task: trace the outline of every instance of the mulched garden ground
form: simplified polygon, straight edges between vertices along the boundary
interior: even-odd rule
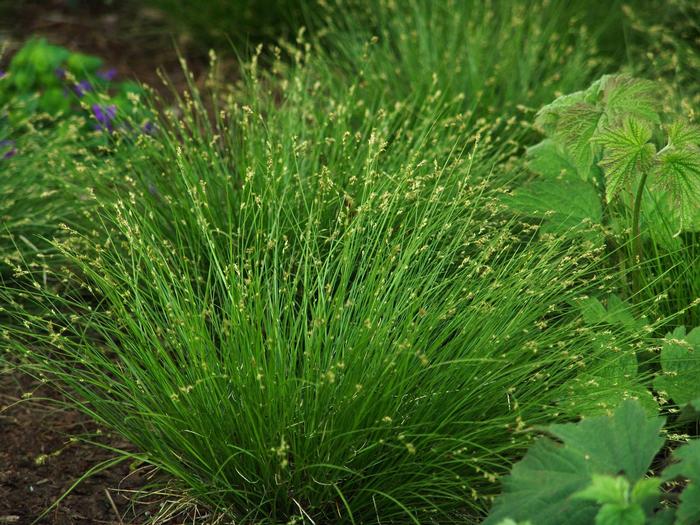
[[[74,440],[70,437],[93,434],[99,429],[78,412],[60,409],[39,399],[54,396],[49,389],[27,377],[0,369],[0,524],[30,524],[57,500],[85,472],[101,462],[114,457],[113,452]],[[203,55],[191,53],[186,40],[175,41],[165,32],[161,14],[143,9],[138,12],[123,5],[89,1],[30,0],[16,3],[9,15],[0,19],[0,40],[6,43],[5,60],[31,35],[44,36],[52,43],[103,58],[106,67],[115,67],[121,79],[130,78],[145,82],[157,89],[163,86],[156,69],[163,70],[176,86],[182,87],[185,82],[174,47],[187,57],[191,69],[196,73],[204,70],[206,62]],[[88,478],[38,523],[57,525],[88,524],[141,524],[157,509],[160,503],[130,504],[128,491],[136,491],[148,483],[143,472],[131,472],[127,462]],[[102,442],[117,448],[129,447],[115,436],[102,435]],[[22,395],[33,392],[31,401],[22,400]],[[183,523],[181,519],[169,523]]]

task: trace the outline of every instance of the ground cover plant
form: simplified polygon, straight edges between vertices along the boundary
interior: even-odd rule
[[[452,122],[425,117],[421,126],[403,116],[416,108],[379,108],[374,114],[361,109],[362,123],[350,133],[364,94],[360,85],[350,86],[338,101],[319,95],[318,68],[299,65],[284,93],[268,93],[262,78],[249,79],[251,106],[219,106],[216,121],[207,121],[196,92],[183,102],[179,119],[159,123],[162,135],[141,140],[144,161],[133,162],[131,191],[115,209],[105,205],[99,217],[115,232],[104,242],[65,252],[86,277],[79,295],[37,296],[51,305],[49,316],[26,317],[28,330],[14,334],[34,373],[59,382],[89,414],[121,432],[144,451],[142,458],[177,476],[195,496],[238,519],[277,522],[308,518],[317,521],[451,521],[484,509],[501,461],[517,452],[528,439],[522,427],[550,417],[573,417],[590,402],[591,410],[601,401],[570,391],[571,381],[600,376],[627,356],[627,333],[612,330],[607,344],[599,344],[574,302],[583,296],[606,290],[605,281],[590,280],[598,261],[594,248],[582,252],[563,241],[528,243],[528,234],[513,234],[488,181],[499,160],[511,151],[507,143],[478,144],[475,130],[460,130],[464,140],[446,148],[445,137],[453,136]],[[601,388],[622,397],[639,383],[635,377]],[[98,311],[82,298],[82,289],[92,290]]]
[[[497,500],[491,515],[484,523],[508,525],[519,523],[559,524],[564,514],[570,524],[674,524],[678,525],[696,523],[700,520],[700,494],[698,488],[700,461],[700,441],[694,439],[674,449],[672,463],[654,477],[645,477],[666,440],[660,434],[665,419],[658,417],[650,420],[635,401],[626,401],[611,415],[589,419],[576,424],[552,425],[545,431],[561,443],[547,437],[539,439],[504,481],[504,494]]]
[[[473,523],[485,518],[496,500],[489,523],[555,518],[562,508],[581,523],[693,522],[695,441],[670,453],[682,461],[663,470],[675,438],[662,449],[660,410],[670,433],[696,434],[698,399],[698,138],[691,97],[672,98],[686,83],[665,69],[659,84],[616,71],[623,53],[607,51],[614,36],[603,23],[586,28],[576,22],[590,16],[578,3],[375,2],[327,3],[312,15],[304,3],[310,33],[260,48],[242,64],[235,83],[222,78],[213,52],[210,76],[161,98],[132,84],[113,84],[96,60],[80,54],[83,66],[58,75],[73,55],[44,41],[31,40],[6,68],[4,98],[2,196],[6,205],[1,295],[3,350],[16,368],[57,389],[68,403],[135,445],[87,474],[121,461],[156,467],[172,479],[169,492],[206,507],[224,523]],[[568,461],[571,479],[543,499],[536,491],[553,486],[554,478],[530,469],[542,457]],[[651,464],[655,474],[691,479],[677,506],[659,480],[644,477]],[[638,437],[640,454],[598,455],[609,442],[628,443]],[[564,443],[532,438],[543,427]],[[499,479],[516,463],[499,498]]]

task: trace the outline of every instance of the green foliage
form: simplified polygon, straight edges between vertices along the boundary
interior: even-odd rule
[[[664,126],[659,84],[622,75],[605,75],[585,90],[562,96],[538,112],[534,125],[547,136],[542,142],[528,150],[527,169],[535,175],[532,180],[516,188],[503,201],[516,214],[541,221],[541,232],[586,239],[613,248],[628,235],[631,241],[615,254],[631,270],[634,281],[631,292],[660,299],[658,304],[665,316],[688,312],[688,320],[695,321],[697,308],[694,301],[700,281],[688,273],[698,266],[693,236],[700,226],[700,131],[695,124],[677,119]],[[678,289],[672,293],[661,290],[660,281],[668,282],[672,275],[671,285]],[[646,261],[643,256],[645,243],[651,255]],[[676,303],[665,301],[671,295]]]
[[[136,116],[137,105],[132,97],[144,94],[143,88],[132,82],[112,82],[113,70],[100,70],[103,64],[101,59],[80,53],[74,53],[62,47],[50,44],[43,38],[34,38],[27,41],[11,59],[8,69],[0,80],[0,139],[13,138],[26,131],[28,119],[46,114],[55,119],[68,116],[82,116],[87,123],[95,124],[94,106],[106,107],[114,106],[121,120],[145,121],[146,115]]]
[[[481,515],[495,491],[494,480],[530,441],[524,427],[570,419],[595,404],[582,396],[576,406],[564,405],[570,383],[618,360],[605,346],[596,345],[575,301],[600,287],[588,277],[597,270],[596,253],[560,240],[526,242],[511,232],[515,225],[503,219],[497,184],[489,181],[513,153],[508,138],[521,136],[517,127],[497,139],[492,129],[455,124],[462,109],[460,100],[435,108],[434,103],[377,105],[376,92],[360,79],[341,90],[333,64],[309,54],[300,65],[275,64],[271,71],[245,78],[234,100],[216,92],[210,113],[195,90],[159,122],[159,134],[138,141],[140,159],[130,149],[114,159],[130,165],[129,178],[116,206],[105,204],[89,226],[59,248],[78,270],[74,288],[56,293],[40,284],[29,296],[43,311],[19,312],[11,348],[30,372],[47,378],[87,413],[138,447],[140,459],[172,475],[191,496],[239,521],[286,522],[304,513],[318,523],[453,522]],[[627,336],[609,335],[610,344],[622,346]]]
[[[523,459],[513,467],[511,474],[503,480],[503,494],[497,499],[485,525],[494,524],[507,517],[519,520],[531,520],[534,525],[558,524],[564,515],[570,525],[587,525],[593,523],[599,507],[584,496],[599,495],[613,486],[613,494],[607,494],[605,503],[613,503],[621,486],[625,488],[625,501],[630,486],[641,480],[665,440],[658,435],[664,421],[659,418],[649,420],[641,407],[631,400],[620,405],[613,417],[599,416],[583,420],[577,424],[556,425],[546,428],[549,435],[562,441],[562,445],[549,438],[540,438],[530,449]],[[620,473],[621,480],[614,479]]]
[[[521,461],[514,466],[510,475],[503,480],[503,494],[496,500],[486,525],[499,523],[506,519],[531,521],[533,525],[559,524],[562,516],[567,516],[566,523],[574,525],[637,525],[666,523],[680,525],[696,523],[700,517],[700,493],[696,484],[700,479],[700,440],[694,440],[675,450],[672,456],[676,462],[667,467],[660,477],[646,477],[654,459],[664,445],[664,438],[659,435],[664,423],[664,418],[647,416],[640,405],[633,401],[626,401],[615,410],[614,414],[585,419],[575,424],[549,426],[546,430],[549,436],[538,439]],[[688,479],[678,505],[662,504],[662,483],[679,478]]]
[[[676,405],[683,406],[700,401],[700,327],[695,328],[686,334],[685,326],[677,328],[664,339],[660,357],[661,365],[661,373],[655,380],[654,384],[655,388],[667,394]]]

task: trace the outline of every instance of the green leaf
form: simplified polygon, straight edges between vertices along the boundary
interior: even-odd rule
[[[649,500],[658,499],[659,495],[660,495],[659,490],[661,483],[661,479],[653,477],[651,478],[646,478],[641,480],[636,483],[632,490],[631,501],[635,503],[643,504]]]
[[[681,495],[680,499],[681,503],[677,510],[676,516],[678,525],[688,525],[700,523],[700,440],[695,439],[679,448],[674,452],[673,457],[679,462],[668,467],[664,472],[664,479],[669,480],[678,477],[686,478],[690,481]]]
[[[629,482],[635,482],[644,475],[664,441],[659,432],[664,422],[662,418],[647,418],[641,406],[637,402],[627,401],[618,407],[613,416],[602,416],[585,419],[576,424],[553,425],[548,428],[549,434],[561,440],[561,444],[547,437],[537,440],[522,460],[513,467],[511,474],[503,480],[503,491],[496,501],[490,516],[484,523],[492,525],[508,517],[515,520],[533,519],[539,525],[561,525],[561,516],[566,516],[567,525],[589,525],[596,515],[597,505],[573,496],[590,484],[594,474],[614,476],[623,475]]]
[[[669,143],[672,147],[679,148],[684,148],[692,146],[700,146],[700,126],[695,125],[684,121],[677,121],[668,126],[668,133]]]
[[[688,231],[700,231],[700,150],[691,147],[679,148],[669,146],[660,152],[655,171],[655,178],[654,185],[668,191],[669,207],[674,210],[683,230]]]
[[[615,294],[610,294],[606,300],[606,306],[597,298],[591,296],[578,302],[582,315],[587,324],[592,325],[604,324],[616,326],[625,330],[631,334],[636,335],[643,330],[646,325],[645,319],[636,319],[630,305]]]
[[[526,217],[544,219],[542,232],[560,235],[581,235],[599,245],[603,240],[602,233],[594,227],[602,222],[602,211],[597,192],[592,185],[569,173],[563,172],[558,178],[540,177],[522,187],[516,189],[513,194],[503,199],[505,203],[512,211]]]
[[[93,73],[99,69],[102,65],[102,60],[97,57],[80,53],[71,53],[66,62],[68,67],[73,73],[78,74]]]
[[[686,335],[685,327],[678,327],[664,339],[660,357],[662,372],[654,381],[654,385],[657,390],[666,392],[677,405],[683,406],[700,399],[700,327],[696,327]]]
[[[647,520],[647,525],[674,525],[675,521],[675,508],[667,508],[655,513],[652,517]]]
[[[626,119],[622,127],[606,127],[594,140],[603,147],[603,157],[599,163],[604,172],[606,184],[606,196],[609,203],[623,187],[628,186],[639,176],[652,168],[656,151],[655,146],[649,142],[652,135],[651,127],[641,121],[632,119]]]
[[[579,173],[588,178],[593,167],[594,153],[594,146],[593,139],[597,134],[600,122],[604,114],[603,109],[587,103],[580,103],[563,109],[557,126],[556,133],[558,139],[562,140],[573,160]]]
[[[553,179],[557,179],[561,176],[579,176],[578,170],[572,160],[564,149],[553,141],[549,139],[545,139],[539,143],[527,149],[527,167],[532,171],[544,177]]]
[[[659,87],[655,82],[643,79],[634,78],[627,75],[607,75],[601,78],[601,87],[602,101],[606,109],[606,114],[610,124],[614,124],[617,120],[630,117],[656,124],[660,123],[661,98],[659,94]]]
[[[629,497],[630,484],[628,480],[621,476],[598,475],[593,474],[591,484],[587,487],[574,495],[575,498],[591,500],[601,505],[608,503],[626,505]]]
[[[642,478],[648,469],[654,457],[665,441],[658,434],[664,422],[664,418],[648,418],[641,405],[635,401],[626,401],[617,408],[612,418],[603,416],[586,419],[577,424],[552,425],[548,429],[550,433],[564,442],[569,449],[575,450],[586,458],[591,464],[593,473],[624,475],[629,481],[634,482]]]
[[[591,87],[590,90],[580,91],[558,97],[551,103],[542,107],[535,116],[534,126],[550,137],[556,132],[558,122],[561,118],[562,111],[574,105],[584,103],[588,101],[595,100],[595,96],[591,96]]]
[[[604,504],[596,516],[595,521],[595,525],[645,525],[646,519],[643,509],[638,505],[610,504]]]

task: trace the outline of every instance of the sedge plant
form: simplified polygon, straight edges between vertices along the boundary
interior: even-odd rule
[[[551,235],[532,243],[529,225],[516,225],[504,212],[496,175],[512,152],[507,133],[497,141],[488,126],[468,127],[458,99],[452,111],[435,112],[431,104],[380,104],[361,82],[329,92],[332,67],[308,52],[297,54],[297,62],[257,74],[254,63],[235,92],[216,87],[208,104],[194,87],[182,97],[178,110],[163,115],[154,136],[141,136],[119,161],[130,170],[117,204],[105,203],[91,219],[97,234],[76,229],[71,243],[56,245],[69,260],[72,288],[57,295],[38,282],[27,296],[33,307],[14,312],[21,322],[8,329],[11,351],[22,359],[24,369],[59,389],[79,408],[138,447],[137,458],[170,474],[186,494],[241,523],[408,523],[452,523],[482,516],[496,490],[495,481],[531,439],[522,431],[531,425],[570,419],[599,401],[566,386],[605,374],[628,356],[628,336],[611,328],[602,342],[585,323],[576,302],[609,289],[599,259],[602,251],[591,244],[582,249]],[[638,386],[638,377],[604,387],[626,396]]]

